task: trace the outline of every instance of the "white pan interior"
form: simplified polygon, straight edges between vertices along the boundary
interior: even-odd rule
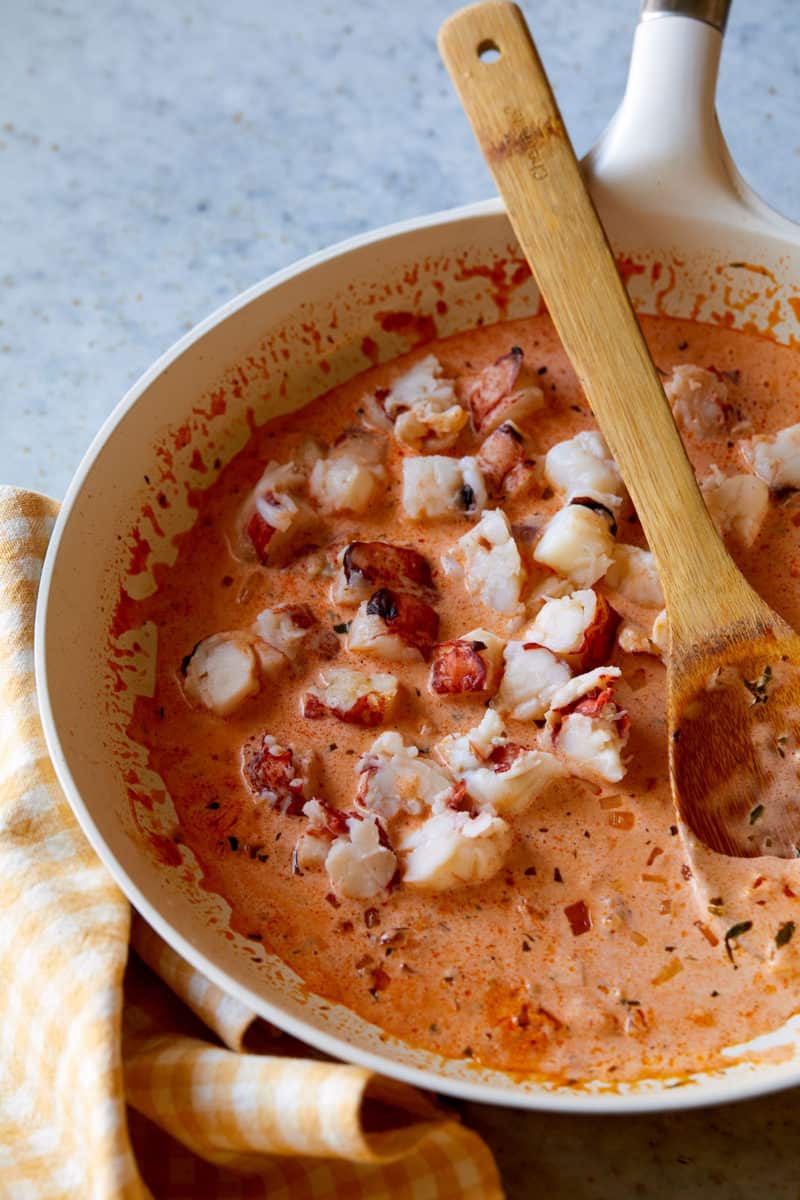
[[[440,1091],[503,1104],[577,1111],[643,1110],[723,1101],[799,1082],[800,1062],[796,1056],[779,1064],[732,1059],[729,1069],[689,1081],[651,1080],[628,1086],[595,1084],[582,1090],[520,1080],[408,1047],[342,1008],[309,994],[287,966],[228,930],[226,903],[201,887],[199,867],[185,846],[172,866],[158,850],[160,837],[174,847],[175,817],[163,783],[147,770],[145,750],[129,742],[125,729],[136,692],[146,690],[155,642],[152,630],[120,635],[116,649],[134,653],[135,673],[114,669],[108,640],[121,587],[137,598],[155,586],[152,564],[174,560],[173,537],[193,520],[186,493],[207,487],[248,437],[249,424],[295,408],[368,366],[370,354],[384,360],[406,350],[434,324],[439,336],[535,311],[539,301],[499,204],[491,202],[381,231],[312,258],[268,280],[225,307],[176,345],[134,387],[97,436],[66,497],[45,568],[37,620],[37,676],[45,729],[57,772],[89,839],[138,910],[188,960],[262,1016],[327,1052]],[[720,37],[710,26],[672,17],[640,26],[629,92],[620,114],[586,165],[598,203],[617,252],[631,260],[630,289],[639,310],[760,329],[782,343],[800,335],[795,309],[800,307],[798,231],[750,195],[730,164],[713,118],[713,85]],[[646,162],[653,142],[646,108],[659,85],[672,88],[682,72],[684,95],[692,93],[692,130],[711,128],[710,138],[686,152],[686,131],[678,128],[658,148],[658,163]],[[800,1050],[800,1036],[788,1027],[770,1040]],[[140,568],[142,539],[150,545],[146,568]],[[676,172],[683,174],[685,189],[676,188]]]

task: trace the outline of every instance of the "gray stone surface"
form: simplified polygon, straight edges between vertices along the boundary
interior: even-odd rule
[[[179,336],[233,294],[303,254],[370,227],[490,195],[491,184],[435,50],[435,31],[456,0],[351,0],[345,5],[312,0],[231,0],[226,4],[172,0],[29,0],[3,5],[0,76],[0,481],[29,485],[60,497],[96,428],[137,376]],[[688,1118],[578,1119],[472,1108],[469,1118],[486,1132],[501,1161],[510,1196],[595,1199],[634,1196],[727,1198],[798,1195],[790,1151],[800,1136],[797,1093]],[[745,177],[771,204],[800,220],[800,89],[798,85],[799,5],[781,0],[735,1],[723,58],[719,105],[723,128]],[[540,0],[524,4],[579,152],[592,145],[620,99],[638,3],[634,0]]]
[[[456,0],[351,0],[346,4],[309,0],[232,0],[227,4],[105,0],[32,1],[4,5],[0,58],[0,480],[38,487],[60,497],[95,430],[138,375],[180,335],[233,294],[307,252],[376,225],[484,197],[493,189],[435,49],[436,30]],[[800,218],[800,95],[796,47],[800,30],[800,7],[780,0],[736,1],[726,43],[719,96],[723,126],[746,177],[777,207]],[[525,6],[578,149],[589,148],[621,96],[638,4],[633,0],[538,0]]]

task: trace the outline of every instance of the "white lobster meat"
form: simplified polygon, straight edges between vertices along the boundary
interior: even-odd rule
[[[617,636],[618,645],[625,653],[643,653],[658,657],[665,661],[668,648],[668,633],[665,610],[661,610],[656,616],[649,630],[638,623],[633,621],[625,621],[620,625]]]
[[[295,660],[303,643],[308,637],[316,622],[311,611],[303,606],[284,605],[265,609],[256,616],[252,629],[258,638],[280,654],[291,660]]]
[[[295,463],[281,464],[270,461],[242,509],[239,520],[239,539],[243,555],[250,558],[254,557],[263,564],[279,562],[301,535],[307,532],[314,518],[312,510],[300,495],[306,484],[306,472]]]
[[[331,839],[321,833],[310,830],[301,834],[296,843],[293,858],[294,867],[300,872],[322,870],[331,844]]]
[[[622,754],[626,739],[620,735],[616,718],[592,717],[578,713],[566,715],[559,729],[557,746],[559,752],[565,759],[571,771],[577,774],[587,771],[590,776],[599,776],[603,781],[615,783],[623,779],[625,772]]]
[[[292,869],[294,874],[323,869],[327,855],[334,838],[347,832],[347,813],[332,809],[321,799],[313,798],[302,805],[301,813],[307,822],[306,829],[296,841],[292,859]]]
[[[664,598],[654,558],[652,552],[632,545],[621,543],[615,546],[613,553],[613,561],[606,572],[605,581],[608,588],[628,600],[640,606],[659,608],[664,606]]]
[[[193,705],[204,708],[220,716],[227,716],[261,689],[262,662],[257,652],[255,638],[240,632],[223,632],[204,639],[195,647],[185,669],[184,692]],[[276,663],[270,663],[267,646],[264,663],[276,668],[282,664],[282,656],[276,656]]]
[[[568,504],[556,513],[548,523],[534,551],[534,560],[567,577],[580,587],[589,587],[604,575],[613,561],[614,539],[609,518],[603,513],[581,504]]]
[[[436,746],[436,754],[466,790],[466,796],[478,809],[490,809],[503,815],[513,815],[522,812],[541,794],[551,781],[564,775],[564,768],[555,755],[509,742],[497,713],[489,709],[478,726],[462,735],[449,735]]]
[[[572,678],[557,691],[551,699],[551,710],[565,710],[595,692],[606,689],[612,681],[622,676],[620,668],[613,666],[602,666]]]
[[[549,571],[531,590],[526,600],[526,609],[531,615],[535,615],[541,607],[548,600],[568,596],[574,591],[574,585],[569,579]]]
[[[714,465],[710,474],[701,486],[708,510],[718,530],[723,536],[729,535],[745,547],[751,546],[757,537],[769,507],[769,485],[757,475],[741,474],[725,477]]]
[[[327,716],[333,716],[347,723],[371,727],[381,724],[391,712],[397,698],[399,685],[395,676],[388,674],[376,674],[368,675],[346,668],[331,668],[321,673],[318,683],[310,687],[303,697],[303,715],[308,719],[317,719]]]
[[[788,488],[800,488],[800,423],[781,429],[773,435],[759,435],[739,443],[739,450],[751,471],[768,485],[773,490]]]
[[[456,777],[460,777],[464,772],[489,759],[496,747],[505,745],[507,740],[501,719],[493,709],[487,709],[480,723],[465,733],[448,735],[439,742],[435,748],[435,752],[438,758]]]
[[[658,649],[663,659],[665,659],[669,648],[669,630],[666,609],[662,609],[656,616],[654,620],[650,636],[654,644]]]
[[[602,779],[607,782],[619,782],[625,774],[622,752],[627,741],[629,726],[627,714],[616,705],[613,698],[613,679],[620,675],[619,668],[602,667],[572,679],[554,695],[547,717],[546,732],[554,749],[564,761],[569,773]]]
[[[500,688],[492,705],[500,714],[516,720],[539,720],[544,718],[554,694],[569,680],[571,673],[569,665],[559,659],[549,650],[537,645],[512,640],[506,646],[504,652],[505,668]]]
[[[397,868],[397,858],[393,851],[382,842],[379,822],[373,814],[361,816],[350,816],[347,820],[347,833],[336,837],[331,844],[325,859],[324,865],[332,887],[336,895],[354,899],[370,899],[384,890],[392,880]]]
[[[611,455],[601,434],[593,430],[580,432],[570,439],[554,444],[547,453],[544,466],[545,476],[555,491],[565,494],[566,504],[577,498],[591,498],[613,511],[621,506],[626,496],[626,491],[617,466]]]
[[[461,538],[443,560],[444,569],[450,573],[462,573],[468,591],[479,598],[490,608],[503,615],[517,615],[521,610],[521,596],[525,575],[520,555],[505,514],[501,509],[485,510],[478,523]]]
[[[467,812],[445,809],[426,820],[403,838],[398,847],[404,866],[403,882],[408,885],[438,891],[481,883],[493,877],[503,864],[511,845],[512,835],[510,827],[503,819],[485,812],[472,817]]]
[[[403,478],[402,501],[406,515],[415,520],[445,518],[481,512],[487,503],[487,492],[477,461],[474,457],[454,458],[437,455],[423,455],[403,458],[402,467]]]
[[[359,780],[358,801],[364,808],[377,813],[383,818],[391,819],[401,812],[418,817],[435,806],[444,804],[453,788],[452,778],[426,756],[421,756],[416,745],[406,744],[399,733],[386,731],[377,738],[370,749],[358,762]]]
[[[671,405],[677,423],[687,432],[700,437],[721,436],[725,425],[725,413],[724,408],[727,398],[727,386],[717,375],[696,365],[682,364],[674,367],[670,377],[664,382],[664,390]]]
[[[333,448],[327,458],[318,458],[312,469],[309,482],[310,494],[322,511],[330,513],[348,512],[361,513],[369,506],[379,485],[385,480],[386,474],[383,464],[385,449],[383,440],[363,431],[345,435]]]
[[[442,366],[434,355],[428,355],[395,381],[388,393],[380,400],[374,400],[394,425],[394,434],[398,441],[418,451],[435,451],[447,449],[453,444],[469,419],[468,413],[457,398],[452,380],[445,377]]]
[[[618,619],[605,597],[593,589],[584,589],[573,592],[568,596],[546,600],[521,640],[525,643],[535,643],[563,656],[571,656],[584,669],[605,661],[612,646]]]

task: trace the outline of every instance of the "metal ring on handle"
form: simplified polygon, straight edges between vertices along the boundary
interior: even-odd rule
[[[641,15],[642,20],[671,15],[689,17],[708,24],[724,33],[732,0],[643,0]]]

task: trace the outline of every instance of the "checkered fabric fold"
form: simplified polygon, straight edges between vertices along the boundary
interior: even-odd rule
[[[492,1156],[482,1141],[418,1092],[361,1068],[329,1061],[271,1029],[189,966],[135,915],[84,838],[56,778],[46,750],[37,708],[33,669],[33,616],[42,563],[57,511],[56,502],[34,493],[0,488],[0,1067],[0,1191],[5,1200],[197,1200],[260,1200],[501,1200],[502,1192]]]

